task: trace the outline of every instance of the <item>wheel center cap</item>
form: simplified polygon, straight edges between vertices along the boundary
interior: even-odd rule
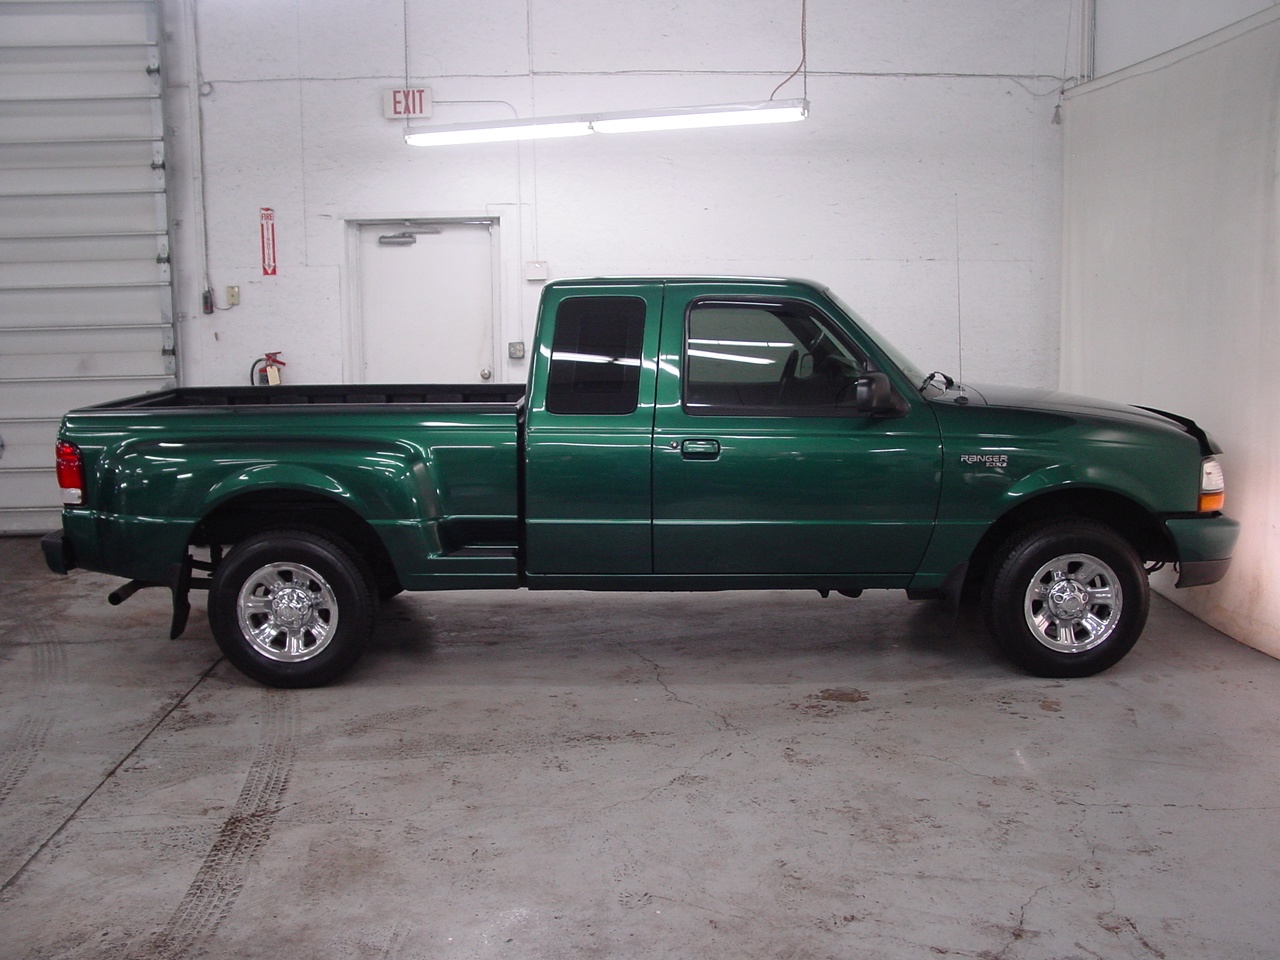
[[[274,619],[281,623],[291,626],[298,626],[305,622],[311,612],[312,606],[308,595],[302,590],[291,587],[278,591],[272,599],[272,612]]]
[[[1063,580],[1054,584],[1049,591],[1048,600],[1052,611],[1057,617],[1074,619],[1083,616],[1088,606],[1088,594],[1077,582],[1068,580]]]

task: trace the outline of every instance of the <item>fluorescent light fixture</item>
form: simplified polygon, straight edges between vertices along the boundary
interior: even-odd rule
[[[604,133],[644,132],[662,130],[788,122],[800,121],[807,117],[808,103],[804,100],[786,100],[676,108],[628,113],[601,115],[591,120],[593,131]]]
[[[579,136],[595,133],[624,133],[800,121],[808,116],[808,100],[792,99],[658,109],[654,110],[486,122],[422,128],[409,131],[404,138],[412,146],[431,146]]]
[[[571,118],[550,118],[546,120],[525,120],[444,126],[407,133],[405,137],[406,143],[415,146],[430,146],[583,136],[593,132],[588,121]]]

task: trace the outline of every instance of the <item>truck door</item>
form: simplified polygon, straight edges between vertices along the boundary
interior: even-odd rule
[[[556,284],[544,293],[526,426],[525,475],[525,535],[526,569],[530,575],[648,574],[652,572],[652,490],[651,457],[656,371],[652,359],[657,352],[663,289],[661,284],[593,284],[579,286]]]
[[[860,416],[852,406],[855,380],[876,364],[859,332],[833,319],[834,310],[800,299],[724,295],[724,286],[670,285],[666,298],[654,437],[654,561],[658,574],[824,575],[907,574],[917,569],[932,532],[939,492],[941,449],[936,417],[913,391],[908,397],[909,413],[893,418]]]

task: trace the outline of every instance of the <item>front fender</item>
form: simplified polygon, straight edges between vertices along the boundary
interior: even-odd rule
[[[1169,502],[1169,491],[1138,474],[1120,467],[1098,463],[1057,463],[1037,470],[1019,478],[1007,487],[997,503],[994,519],[1032,498],[1048,492],[1081,489],[1100,491],[1116,494],[1136,503],[1148,512],[1156,513],[1158,504]],[[1148,477],[1153,471],[1147,470]]]

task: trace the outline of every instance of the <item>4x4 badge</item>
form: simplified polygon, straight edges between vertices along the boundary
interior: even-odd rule
[[[1008,466],[1008,455],[1004,454],[961,454],[960,459],[961,463],[967,465],[979,465],[990,468],[1004,468]]]

